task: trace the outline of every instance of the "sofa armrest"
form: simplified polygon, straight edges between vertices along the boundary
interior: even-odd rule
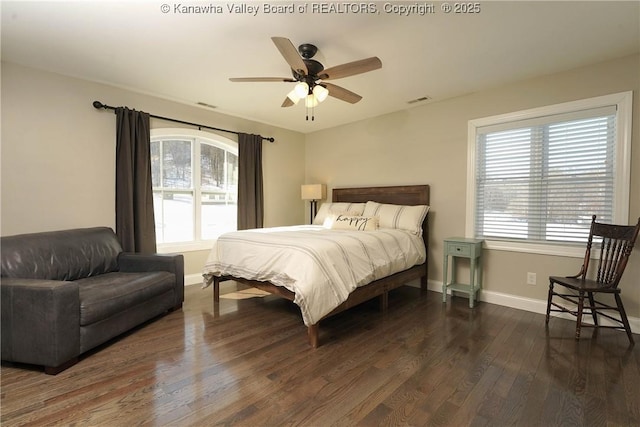
[[[1,352],[2,360],[40,365],[47,367],[57,367],[77,357],[80,351],[80,312],[79,289],[77,283],[66,281],[8,278],[0,278],[1,318]]]
[[[176,295],[175,308],[181,306],[184,300],[184,258],[182,254],[144,254],[123,252],[119,256],[118,260],[119,270],[122,272],[141,272],[166,271],[174,274],[176,278]]]

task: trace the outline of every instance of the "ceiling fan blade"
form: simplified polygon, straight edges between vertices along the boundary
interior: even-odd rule
[[[362,99],[362,96],[348,90],[339,86],[329,83],[322,82],[322,85],[326,87],[329,91],[329,95],[336,98],[349,103],[354,104],[358,102]]]
[[[289,107],[295,105],[293,101],[288,97],[286,97],[281,106],[282,107]]]
[[[382,63],[380,59],[376,57],[372,57],[347,63],[326,69],[317,77],[324,80],[333,79],[337,79],[368,72],[382,67]]]
[[[308,71],[307,67],[302,58],[295,47],[289,39],[282,37],[271,37],[272,40],[286,61],[293,70],[300,74],[307,75]]]
[[[245,77],[241,78],[230,78],[229,80],[233,82],[296,82],[297,80],[291,78],[277,77]]]

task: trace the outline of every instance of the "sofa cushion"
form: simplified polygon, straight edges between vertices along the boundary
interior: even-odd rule
[[[154,272],[132,273],[113,272],[76,281],[79,287],[80,301],[80,325],[85,326],[99,321],[149,300],[158,295],[172,291],[176,280],[174,274],[167,272]]]
[[[118,254],[123,251],[114,232],[108,227],[89,228],[8,236],[2,237],[1,242],[1,273],[3,277],[35,279],[60,280],[75,280],[118,270],[117,265]]]

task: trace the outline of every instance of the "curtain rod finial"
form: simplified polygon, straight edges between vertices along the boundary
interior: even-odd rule
[[[103,104],[99,101],[94,101],[93,104],[94,108],[98,109],[105,108],[105,105]]]

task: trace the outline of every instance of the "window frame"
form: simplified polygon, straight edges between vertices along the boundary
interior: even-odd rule
[[[629,215],[631,160],[632,109],[633,95],[632,91],[618,93],[503,114],[468,121],[467,160],[467,187],[465,235],[471,238],[475,236],[476,192],[476,153],[478,128],[552,115],[569,113],[582,110],[615,105],[617,109],[616,118],[617,122],[616,133],[616,156],[615,171],[613,221],[618,224],[627,224]],[[520,242],[485,239],[485,248],[490,249],[539,254],[577,257],[584,257],[584,243],[571,244],[567,243],[552,244],[548,243]]]
[[[161,253],[197,251],[210,249],[215,239],[199,239],[202,234],[201,225],[201,211],[202,205],[201,200],[202,192],[200,182],[201,171],[200,156],[201,153],[200,144],[204,143],[212,145],[238,155],[238,143],[230,139],[217,134],[186,128],[155,128],[150,130],[151,141],[162,139],[177,139],[192,140],[191,158],[192,164],[192,188],[184,191],[191,191],[193,194],[193,209],[194,239],[190,241],[165,243],[157,243],[157,251]]]

